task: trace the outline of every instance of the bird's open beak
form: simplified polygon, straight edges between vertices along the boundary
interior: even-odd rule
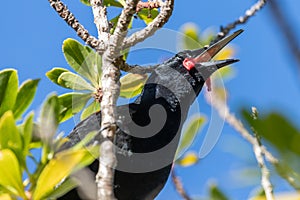
[[[214,72],[223,67],[239,61],[238,59],[227,59],[225,60],[212,61],[206,62],[202,62],[195,65],[196,70],[201,73],[201,76],[205,79],[203,80],[207,80]]]
[[[207,62],[209,61],[221,50],[231,41],[236,37],[244,31],[241,29],[224,38],[218,42],[210,46],[205,50],[203,48],[194,50],[192,50],[190,54],[193,59],[194,62],[197,63]]]

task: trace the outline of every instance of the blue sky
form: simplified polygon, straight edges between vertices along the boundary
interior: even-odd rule
[[[237,72],[235,77],[225,84],[230,93],[229,102],[232,111],[238,113],[241,106],[256,106],[262,113],[274,110],[282,112],[295,124],[299,123],[300,113],[300,82],[299,77],[300,68],[291,56],[286,44],[285,39],[270,16],[270,11],[267,6],[245,25],[239,27],[246,31],[233,42],[237,50],[235,57],[242,60],[234,66]],[[28,1],[1,1],[0,23],[1,27],[0,36],[1,45],[0,50],[0,69],[8,67],[18,69],[20,81],[30,78],[41,78],[37,95],[30,109],[37,110],[48,93],[53,91],[59,94],[67,91],[51,83],[45,76],[45,73],[54,67],[68,67],[61,50],[62,41],[68,38],[74,38],[81,41],[76,34],[54,11],[49,5],[48,0]],[[251,152],[251,146],[242,140],[240,136],[225,124],[221,136],[212,152],[203,159],[195,166],[187,168],[178,168],[178,173],[181,177],[189,193],[202,196],[207,193],[207,184],[213,180],[233,199],[245,199],[254,188],[259,185],[259,179],[254,180],[256,185],[247,186],[245,180],[238,181],[233,172],[248,166],[255,167],[256,163]],[[165,27],[177,32],[184,23],[191,22],[197,24],[200,30],[211,28],[217,32],[220,25],[225,25],[240,16],[255,1],[241,1],[237,0],[225,1],[220,0],[204,1],[197,0],[183,1],[176,0],[173,15]],[[94,36],[96,32],[90,8],[83,5],[78,1],[65,0],[65,2],[80,21]],[[293,27],[297,34],[300,35],[300,26],[295,25],[300,23],[300,16],[298,10],[300,2],[292,0],[282,0],[281,3],[286,15],[295,26]],[[171,53],[155,52],[145,52],[145,56],[133,56],[128,58],[131,64],[146,64],[150,62],[158,62],[163,58],[171,56]],[[170,182],[157,199],[180,199]],[[209,115],[211,110],[200,95],[198,99],[201,111]],[[68,133],[74,125],[74,121],[70,120],[61,126],[60,130]],[[191,148],[198,151],[204,136],[200,134]],[[286,183],[275,179],[279,191],[289,189]],[[142,22],[136,21],[134,26],[139,27],[143,26]],[[170,41],[170,45],[176,44],[176,41]],[[235,145],[235,149],[228,148]]]

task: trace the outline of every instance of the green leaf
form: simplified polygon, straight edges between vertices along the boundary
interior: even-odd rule
[[[53,192],[49,194],[48,199],[57,199],[57,198],[62,196],[71,190],[78,186],[79,185],[75,182],[77,181],[75,181],[70,178],[68,178],[62,182],[62,183],[58,185],[60,186],[57,186]]]
[[[189,152],[185,154],[181,159],[176,161],[176,165],[177,164],[183,167],[187,167],[191,166],[195,164],[199,161],[199,159],[196,153],[194,152]]]
[[[13,199],[9,194],[5,193],[1,194],[0,195],[0,200],[13,200]]]
[[[138,15],[138,17],[144,21],[146,25],[147,25],[153,21],[157,16],[159,13],[158,9],[151,9],[149,14],[149,9],[144,9],[146,8],[142,9],[143,10],[139,11],[137,15]]]
[[[37,181],[37,184],[33,195],[34,199],[44,199],[48,197],[63,180],[68,177],[71,173],[84,167],[93,162],[95,158],[91,153],[96,151],[96,148],[92,149],[88,148],[84,148],[79,150],[74,150],[70,149],[57,153],[54,158],[50,160],[41,173]]]
[[[118,20],[120,16],[120,14],[110,20],[110,23],[113,25],[110,31],[111,34],[113,34],[115,29],[117,25]]]
[[[209,191],[210,198],[208,199],[213,200],[228,200],[228,199],[224,193],[215,185],[214,184],[210,186]]]
[[[287,118],[276,112],[272,112],[261,117],[255,120],[252,118],[250,113],[243,109],[242,114],[244,118],[250,126],[254,128],[259,135],[268,141],[273,145],[283,154],[288,153],[293,153],[299,156],[300,154],[300,132]]]
[[[59,76],[63,73],[65,72],[69,72],[69,70],[62,68],[54,68],[52,69],[46,73],[46,75],[52,82],[58,84],[59,86],[58,80]]]
[[[104,0],[104,5],[107,6],[113,6],[123,8],[121,7],[125,6],[120,3],[122,1],[117,2],[119,1],[111,0]]]
[[[69,65],[79,74],[83,76],[89,80],[94,86],[95,87],[100,87],[99,82],[101,75],[101,63],[102,59],[100,55],[92,50],[92,49],[88,47],[83,45],[77,41],[69,38],[64,41],[63,46],[63,52],[66,59]]]
[[[43,104],[40,116],[40,136],[45,143],[49,145],[53,142],[52,141],[53,137],[56,132],[58,126],[59,120],[59,108],[58,97],[55,95],[53,94],[48,97],[47,98]]]
[[[186,49],[195,49],[204,47],[200,44],[198,30],[196,26],[197,25],[191,24],[193,23],[189,23],[184,26],[182,31],[184,35],[183,38],[183,42],[185,50]]]
[[[60,75],[58,80],[58,84],[66,88],[69,88],[75,90],[84,90],[95,91],[95,88],[92,86],[87,82],[80,76],[71,72],[65,72]]]
[[[36,80],[28,80],[22,84],[18,91],[18,92],[16,100],[13,111],[14,113],[15,118],[17,119],[21,116],[31,103],[33,99],[36,92],[37,86],[39,82],[39,79],[34,79]]]
[[[23,197],[24,199],[25,195],[22,180],[21,170],[17,159],[14,153],[9,149],[2,149],[4,150],[0,150],[0,177],[0,185],[3,187],[12,194],[18,196]]]
[[[33,123],[34,113],[30,113],[28,117],[27,116],[23,125],[22,124],[23,128],[23,148],[24,156],[26,156],[29,150],[29,146],[32,138],[33,128]]]
[[[95,101],[94,101],[88,105],[83,111],[81,115],[80,119],[83,120],[92,114],[98,111],[100,111],[100,103],[99,103]]]
[[[85,137],[80,140],[80,142],[79,142],[75,145],[72,147],[70,147],[74,150],[77,150],[83,148],[94,138],[95,138],[95,135],[96,137],[98,133],[97,131],[93,131],[93,132],[88,133]]]
[[[14,107],[17,95],[18,89],[18,78],[17,71],[13,69],[7,69],[0,71],[0,117],[4,113],[9,110],[12,110]]]
[[[179,147],[178,147],[176,155],[178,156],[186,149],[190,146],[197,133],[198,133],[203,126],[206,120],[206,118],[197,114],[189,118],[187,122],[187,127],[184,129],[181,140],[180,141]]]
[[[121,3],[120,4],[124,7],[126,4],[125,0],[119,0],[117,1]]]
[[[92,97],[91,93],[76,93],[72,92],[74,93],[67,93],[59,96],[58,98],[60,106],[60,114],[59,121],[62,122],[67,120],[82,110],[86,104],[88,100]]]
[[[19,153],[22,148],[22,141],[19,132],[15,123],[15,120],[12,111],[7,111],[7,112],[3,114],[3,115],[0,119],[0,149],[4,149],[9,148]]]
[[[91,6],[90,2],[88,1],[90,0],[80,0],[82,4],[83,3],[84,5]]]
[[[120,96],[126,98],[131,98],[141,93],[145,83],[148,77],[146,74],[141,75],[139,74],[135,74],[129,73],[121,78],[120,80],[121,84],[120,91]]]

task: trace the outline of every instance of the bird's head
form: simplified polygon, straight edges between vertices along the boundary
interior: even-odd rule
[[[198,49],[192,50],[186,50],[178,53],[176,56],[181,58],[182,60],[182,66],[180,67],[183,67],[187,70],[193,72],[197,72],[200,76],[201,74],[202,79],[207,80],[214,72],[223,67],[238,61],[240,60],[235,59],[230,59],[214,61],[210,60],[219,52],[231,41],[236,37],[244,31],[242,30],[238,30],[229,36],[225,38],[210,46]]]

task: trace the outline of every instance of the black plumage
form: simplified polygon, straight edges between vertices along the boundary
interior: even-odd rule
[[[178,53],[172,58],[159,65],[151,74],[148,79],[140,96],[132,103],[117,107],[117,116],[116,147],[116,152],[118,164],[115,170],[114,185],[115,185],[114,192],[117,199],[122,200],[146,200],[154,199],[164,186],[168,178],[179,141],[182,126],[186,119],[190,106],[200,92],[205,82],[213,72],[222,67],[237,61],[233,59],[218,61],[210,61],[225,45],[242,32],[242,30],[240,30],[209,47],[195,50],[188,50]],[[90,132],[101,130],[101,113],[99,112],[90,116],[78,124],[68,136],[69,140],[61,149],[66,149],[76,144]],[[86,199],[83,197],[79,197],[75,189],[58,199]],[[96,173],[98,168],[98,161],[95,161],[89,168]],[[100,135],[91,142],[96,144],[101,140]]]

